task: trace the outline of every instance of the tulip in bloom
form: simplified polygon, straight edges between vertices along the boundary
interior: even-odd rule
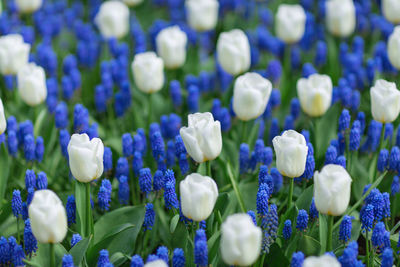
[[[35,106],[40,104],[46,100],[47,94],[46,78],[44,69],[42,67],[38,66],[34,63],[29,63],[21,68],[18,72],[17,79],[18,87],[18,91],[21,98],[27,105],[31,106]]]
[[[371,98],[371,112],[374,120],[384,123],[390,123],[394,121],[398,117],[400,110],[400,93],[396,87],[395,83],[381,79],[376,81],[375,85],[371,88],[370,92]]]
[[[320,267],[324,266],[328,267],[341,267],[341,265],[338,260],[334,257],[328,254],[323,255],[318,257],[316,256],[311,256],[306,258],[304,261],[302,266],[305,267]]]
[[[218,19],[218,14],[219,4],[217,0],[186,0],[185,5],[187,12],[187,16],[190,27],[198,31],[206,31],[214,29],[217,23]]]
[[[42,5],[43,0],[16,0],[15,3],[17,7],[19,12],[27,14],[32,13],[38,10]]]
[[[180,130],[180,134],[184,143],[186,149],[188,153],[196,162],[201,163],[206,161],[215,159],[221,153],[222,147],[222,139],[220,121],[214,121],[213,115],[209,112],[205,113],[200,113],[190,114],[188,117],[188,127],[182,127]]]
[[[239,29],[235,29],[228,32],[221,33],[218,39],[217,44],[217,51],[218,61],[222,68],[227,72],[232,75],[237,75],[244,72],[248,70],[250,66],[250,46],[249,41],[247,37],[243,31]]]
[[[382,0],[382,12],[386,19],[394,24],[399,24],[400,22],[400,1],[396,0]]]
[[[246,73],[236,79],[234,87],[233,100],[233,109],[237,117],[242,120],[247,121],[258,117],[263,114],[266,108],[272,89],[272,85],[270,81],[264,78],[257,73]]]
[[[72,174],[77,180],[81,182],[86,183],[98,178],[102,175],[103,171],[103,161],[104,147],[102,141],[98,138],[94,138],[90,140],[87,134],[73,134],[68,145],[69,164]]]
[[[5,131],[7,126],[7,122],[5,118],[4,109],[4,108],[1,98],[0,100],[0,134],[3,134]]]
[[[127,6],[123,2],[115,0],[107,1],[102,3],[98,12],[95,18],[95,22],[104,38],[109,38],[113,37],[119,39],[124,37],[128,33],[129,29],[129,10]]]
[[[153,93],[158,91],[162,89],[164,82],[164,64],[162,58],[158,57],[154,52],[143,52],[145,53],[140,53],[135,56],[131,66],[136,86],[138,87],[138,89],[145,93]]]
[[[221,255],[224,262],[229,265],[248,266],[252,265],[257,259],[260,254],[262,237],[262,230],[254,224],[250,216],[244,213],[240,213],[238,214],[230,215],[222,225],[221,228],[221,238],[220,245]]]
[[[290,44],[298,42],[302,38],[304,34],[305,29],[306,15],[304,10],[302,6],[297,4],[295,5],[281,4],[278,8],[275,24],[275,30],[278,37],[280,39],[286,43]]]
[[[168,267],[168,266],[165,262],[165,261],[160,259],[158,260],[148,262],[143,266],[145,267]]]
[[[45,189],[46,190],[39,190],[35,192],[31,203],[28,210],[30,221],[33,234],[38,241],[42,243],[61,243],[67,234],[67,218],[65,209],[61,201],[53,191]]]
[[[388,40],[387,49],[388,57],[390,62],[396,69],[400,69],[400,26],[396,26],[393,31]]]
[[[157,35],[156,40],[157,52],[159,56],[163,59],[166,68],[171,69],[175,69],[181,67],[185,63],[186,57],[186,52],[187,38],[186,33],[181,30],[178,26],[172,26],[164,29]]]
[[[29,54],[30,48],[30,44],[24,43],[22,35],[17,34],[11,34],[0,37],[0,70],[1,74],[6,75],[16,75],[20,69],[28,63]]]
[[[142,3],[144,1],[142,0],[123,0],[124,3],[128,6],[133,7],[138,5]]]
[[[215,204],[218,197],[218,189],[216,184],[214,180],[207,176],[203,176],[197,173],[194,173],[189,175],[183,180],[180,183],[181,206],[182,212],[184,216],[195,221],[200,221],[205,220],[209,217],[213,210]]]
[[[326,3],[326,19],[327,27],[331,34],[341,37],[346,37],[350,35],[354,32],[356,24],[356,12],[353,0],[327,0]]]
[[[304,172],[306,164],[306,160],[307,156],[308,148],[306,141],[303,135],[293,130],[289,130],[284,132],[281,136],[276,136],[272,140],[276,156],[276,162],[279,172],[283,175],[287,177],[293,178],[301,176]]]
[[[347,208],[349,203],[351,190],[351,184],[352,180],[346,169],[339,165],[329,164],[324,166],[321,172],[316,171],[314,175],[314,198],[316,207],[318,211],[324,214],[336,216],[342,215]]]
[[[297,83],[297,92],[300,103],[303,111],[308,115],[314,117],[320,116],[324,115],[329,108],[331,104],[332,98],[332,91],[333,85],[330,77],[326,75],[313,74],[306,78],[300,78]]]

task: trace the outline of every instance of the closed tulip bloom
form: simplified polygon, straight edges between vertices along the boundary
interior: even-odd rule
[[[260,75],[256,73],[246,73],[236,79],[234,87],[233,100],[233,109],[237,117],[242,120],[247,121],[258,117],[263,114],[267,106],[272,89],[272,85],[270,81],[264,78]]]
[[[326,19],[327,27],[330,33],[336,36],[342,37],[346,37],[350,35],[354,32],[356,24],[356,12],[353,0],[328,0],[326,3]]]
[[[135,83],[139,90],[145,93],[153,93],[158,91],[162,89],[164,82],[164,64],[162,58],[158,57],[154,52],[143,52],[145,53],[140,53],[135,56],[131,66]]]
[[[112,0],[110,1],[106,1],[102,3],[98,12],[95,18],[95,22],[104,38],[111,38],[113,37],[119,39],[123,37],[128,33],[129,29],[129,10],[127,6],[121,1]]]
[[[185,63],[186,57],[186,52],[187,38],[186,33],[181,30],[178,26],[172,26],[164,29],[157,35],[156,40],[157,53],[163,60],[166,68],[171,69],[175,69],[181,67]]]
[[[217,44],[217,53],[218,61],[222,68],[227,72],[232,75],[237,75],[246,71],[249,69],[251,56],[250,55],[250,46],[249,41],[247,37],[243,31],[239,29],[235,29],[228,32],[221,33],[218,39]]]
[[[276,13],[275,30],[277,35],[279,39],[286,43],[290,44],[298,42],[303,36],[305,29],[306,15],[304,10],[301,5],[295,5],[281,4],[278,8],[277,15]]]
[[[215,28],[218,20],[218,14],[219,4],[217,0],[186,0],[185,5],[187,12],[187,17],[189,26],[197,31],[206,31],[211,30]]]
[[[389,36],[387,48],[388,57],[390,62],[396,69],[400,69],[400,26],[395,26],[394,30],[390,36]]]
[[[39,9],[42,5],[43,0],[16,0],[15,3],[17,6],[19,12],[27,14],[28,13],[32,13]]]
[[[5,118],[4,108],[1,98],[0,101],[0,134],[3,134],[5,131],[7,126],[7,122]]]
[[[313,74],[306,78],[300,78],[297,82],[297,93],[300,103],[302,110],[308,115],[314,117],[320,116],[324,115],[331,105],[333,85],[330,77],[326,75]]]
[[[400,93],[396,87],[395,83],[381,79],[376,81],[375,85],[371,88],[370,92],[371,98],[371,112],[374,120],[378,121],[382,123],[390,123],[394,121],[398,117],[400,110]]]
[[[65,209],[61,201],[53,191],[45,189],[43,190],[39,190],[35,192],[31,203],[28,210],[31,226],[33,234],[38,241],[42,243],[61,243],[67,234],[67,218]]]
[[[133,7],[138,5],[142,3],[144,1],[142,0],[123,0],[124,3],[128,6]]]
[[[221,236],[220,247],[222,259],[227,265],[250,266],[255,262],[260,254],[262,237],[262,230],[254,224],[250,216],[244,213],[240,213],[238,214],[230,215],[222,225],[221,228]]]
[[[400,1],[396,0],[382,0],[382,10],[383,14],[387,20],[395,24],[399,24],[400,22]]]
[[[72,175],[80,182],[86,183],[98,178],[102,175],[103,171],[103,161],[104,147],[102,141],[98,138],[94,138],[90,140],[87,134],[73,134],[69,142],[68,146],[69,164],[71,171]]]
[[[317,256],[313,256],[307,257],[304,261],[302,266],[305,267],[320,267],[324,266],[335,267],[340,267],[341,265],[338,260],[334,257],[328,254],[323,255],[318,257]]]
[[[276,156],[276,162],[279,172],[283,175],[287,177],[293,178],[301,176],[304,172],[305,168],[308,149],[305,139],[303,135],[293,130],[289,130],[284,132],[281,136],[274,137],[272,141]]]
[[[35,106],[40,104],[46,100],[47,94],[46,77],[44,69],[34,63],[29,63],[21,68],[18,72],[17,79],[18,87],[18,91],[21,98],[27,105],[31,106]]]
[[[160,260],[156,260],[148,262],[143,266],[145,267],[168,267],[167,263],[163,260],[159,259]]]
[[[24,43],[22,35],[17,34],[11,34],[0,37],[0,70],[1,74],[6,75],[16,75],[20,69],[28,63],[29,54],[30,50],[30,44]]]
[[[200,113],[190,114],[188,117],[188,127],[182,127],[180,130],[180,134],[184,143],[187,152],[196,162],[201,163],[206,161],[215,159],[221,153],[222,147],[222,139],[220,121],[214,121],[213,115],[209,112],[204,113]]]
[[[352,180],[350,176],[346,170],[342,166],[333,164],[329,164],[324,166],[321,172],[316,171],[314,175],[314,198],[316,207],[318,211],[324,214],[336,216],[342,215],[347,208],[349,203],[351,190],[351,184]]]
[[[184,216],[195,221],[200,221],[205,220],[209,217],[212,212],[218,196],[218,189],[216,184],[214,180],[207,176],[203,176],[197,173],[194,173],[189,175],[183,180],[180,183],[181,206],[182,212]]]

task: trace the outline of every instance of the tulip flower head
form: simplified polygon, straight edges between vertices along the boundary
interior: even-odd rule
[[[398,117],[400,110],[400,91],[396,87],[395,83],[381,79],[376,81],[375,85],[371,88],[370,92],[371,98],[371,112],[374,120],[378,121],[382,123],[390,123],[394,121]]]
[[[102,3],[98,12],[95,18],[95,22],[104,38],[109,38],[113,37],[119,39],[124,37],[128,33],[129,29],[129,9],[122,1],[110,0]]]
[[[276,16],[275,29],[278,38],[288,44],[296,43],[303,37],[305,29],[306,17],[305,11],[301,5],[295,5],[281,4],[278,9]]]

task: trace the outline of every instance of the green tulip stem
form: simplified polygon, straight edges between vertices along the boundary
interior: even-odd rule
[[[50,267],[54,267],[56,266],[55,261],[55,247],[53,243],[49,243],[49,248],[50,252],[49,257],[50,255]]]
[[[211,167],[211,161],[209,160],[207,161],[206,162],[206,174],[207,176],[212,178]]]
[[[289,178],[290,180],[290,185],[288,197],[288,209],[290,209],[292,205],[292,201],[294,186],[294,178]]]
[[[86,188],[85,196],[86,206],[86,220],[85,225],[86,233],[85,233],[88,238],[91,234],[92,225],[91,227],[92,218],[92,214],[90,198],[90,183],[87,183],[85,184]]]
[[[328,215],[328,233],[326,247],[326,251],[328,252],[332,251],[332,241],[333,229],[333,225],[334,217],[332,215]]]
[[[20,243],[20,230],[19,223],[20,219],[19,221],[19,215],[17,218],[17,224],[16,222],[17,226],[17,242]]]
[[[147,121],[146,125],[148,132],[150,129],[151,120],[152,108],[152,93],[149,93],[148,96],[148,104]]]
[[[368,235],[369,231],[367,229],[366,232],[366,257],[365,255],[366,259],[366,266],[369,267],[370,265],[370,257],[369,253],[370,255],[369,246],[369,240]]]
[[[379,156],[379,154],[380,152],[384,146],[385,138],[384,139],[385,133],[385,123],[382,123],[381,135],[380,136],[379,148],[377,152]],[[375,163],[374,174],[373,178],[374,177],[378,176],[377,175],[377,167]]]

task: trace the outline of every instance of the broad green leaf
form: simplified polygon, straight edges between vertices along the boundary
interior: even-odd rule
[[[328,233],[328,225],[326,216],[323,214],[319,213],[319,236],[320,248],[321,250],[319,251],[321,254],[325,252],[326,248],[327,237]]]
[[[5,194],[9,175],[10,167],[10,157],[6,148],[5,143],[1,144],[0,145],[0,171],[1,169],[0,176],[0,207],[2,206],[1,204]]]
[[[70,249],[69,254],[71,254],[74,260],[74,265],[78,266],[82,261],[88,248],[90,241],[93,238],[91,237],[89,238],[85,238],[80,241],[76,244]]]
[[[31,258],[30,263],[29,265],[34,266],[50,266],[50,259],[49,255],[50,251],[50,246],[51,245],[47,244],[38,243],[38,248],[36,254]],[[55,248],[54,247],[55,253],[55,261],[57,267],[61,264],[62,258],[64,255],[68,253],[65,249],[61,244],[54,244]]]
[[[302,209],[309,210],[309,208],[311,204],[313,196],[313,185],[312,185],[308,187],[301,193],[301,194],[296,201],[296,206],[299,208],[297,209]]]
[[[87,219],[86,204],[86,185],[83,183],[79,182],[75,179],[75,190],[76,210],[77,224],[79,231],[79,232],[83,237],[87,237],[86,228],[85,230],[86,225],[85,224]]]
[[[175,230],[179,221],[180,216],[181,215],[177,214],[171,219],[170,226],[170,230],[171,234],[174,233]]]
[[[289,266],[290,262],[290,260],[284,256],[286,255],[283,254],[283,250],[275,243],[271,245],[269,253],[266,256],[264,262],[264,266],[271,264],[272,267],[275,263],[276,265],[277,266]]]
[[[130,260],[130,257],[120,252],[116,252],[118,253],[114,253],[110,258],[110,262],[114,265],[114,267],[120,266],[125,262]]]
[[[306,235],[304,235],[300,238],[299,243],[299,248],[301,248],[300,250],[306,255],[318,255],[321,250],[322,250],[321,247],[322,247],[320,242],[310,236]]]
[[[183,222],[179,222],[176,228],[174,233],[172,235],[171,239],[171,243],[172,247],[176,248],[180,248],[184,249],[185,248],[188,241],[191,237],[190,238],[189,233],[184,223]]]

